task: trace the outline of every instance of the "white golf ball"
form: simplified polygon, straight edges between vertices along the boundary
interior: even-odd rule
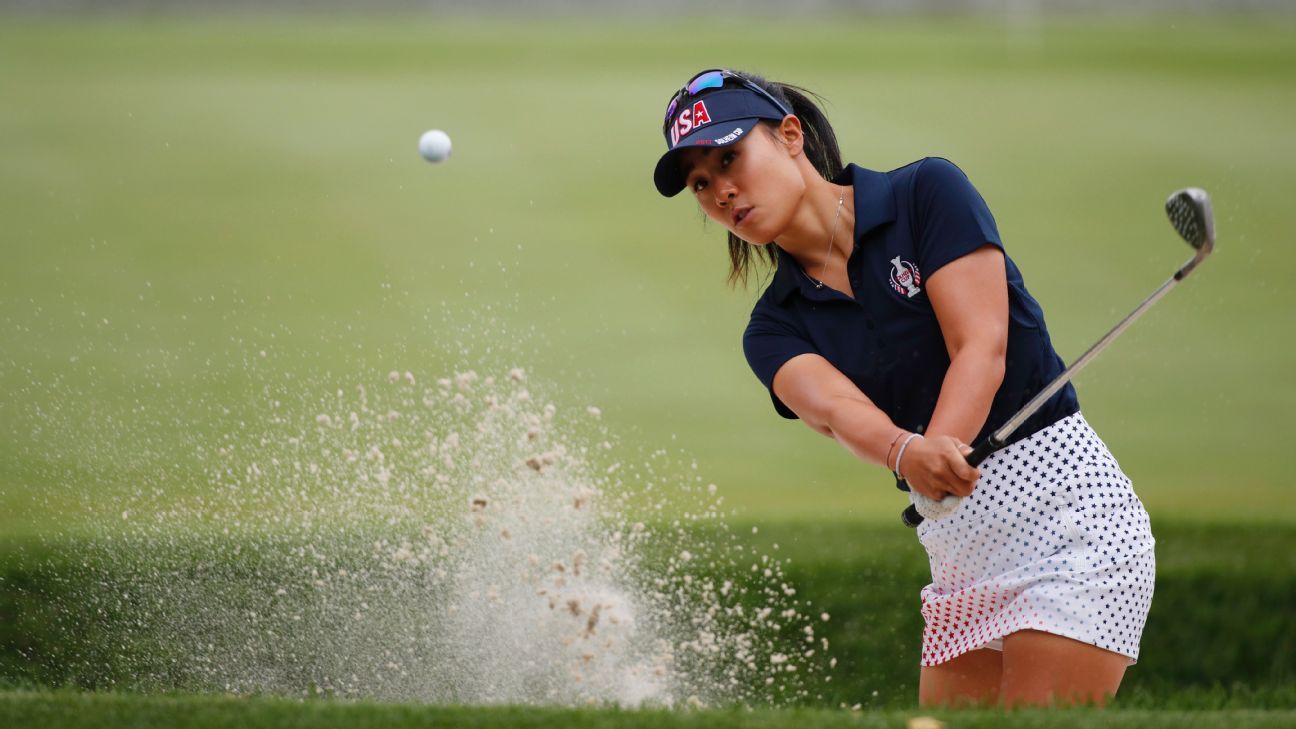
[[[422,157],[428,161],[434,163],[443,161],[449,157],[452,145],[450,137],[444,132],[434,128],[424,133],[419,140],[419,150]]]

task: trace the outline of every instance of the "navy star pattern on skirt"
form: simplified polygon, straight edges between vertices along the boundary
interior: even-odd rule
[[[981,465],[981,477],[972,495],[947,519],[924,521],[917,533],[929,556],[933,581],[921,591],[924,621],[922,666],[939,665],[970,650],[987,647],[1001,649],[1001,638],[1022,629],[1040,630],[1081,641],[1137,660],[1140,638],[1152,598],[1155,573],[1154,541],[1145,509],[1108,448],[1077,412],[995,453]]]

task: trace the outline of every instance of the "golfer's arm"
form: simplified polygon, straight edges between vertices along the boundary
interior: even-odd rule
[[[941,328],[951,363],[943,382],[934,413],[927,430],[928,434],[953,436],[970,444],[984,425],[994,398],[1004,378],[1008,331],[1008,299],[1006,273],[1003,254],[996,246],[987,245],[946,265],[929,278],[927,290]]]
[[[819,354],[803,354],[791,359],[778,370],[773,381],[774,392],[805,424],[814,430],[837,441],[857,457],[871,463],[884,465],[888,447],[900,430],[854,383]]]

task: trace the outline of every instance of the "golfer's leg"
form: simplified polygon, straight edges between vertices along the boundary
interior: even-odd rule
[[[993,704],[997,702],[1001,681],[1002,662],[1000,652],[988,648],[971,651],[939,665],[923,667],[920,674],[920,704],[924,706],[960,706],[974,704]]]
[[[1007,706],[1088,703],[1102,705],[1117,692],[1130,658],[1072,639],[1036,630],[1022,630],[1004,638],[1002,682],[1000,693],[1002,703]]]

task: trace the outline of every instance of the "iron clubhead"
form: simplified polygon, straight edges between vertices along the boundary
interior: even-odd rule
[[[1212,209],[1208,194],[1200,188],[1187,188],[1171,194],[1166,203],[1166,210],[1172,225],[1182,238],[1201,254],[1201,258],[1209,254],[1215,244],[1215,233]]]
[[[1209,197],[1205,191],[1199,188],[1187,188],[1171,194],[1166,203],[1166,210],[1172,225],[1182,238],[1192,246],[1196,252],[1193,258],[1183,265],[1174,276],[1175,281],[1181,280],[1191,273],[1213,250],[1215,243],[1215,234],[1213,214]]]

